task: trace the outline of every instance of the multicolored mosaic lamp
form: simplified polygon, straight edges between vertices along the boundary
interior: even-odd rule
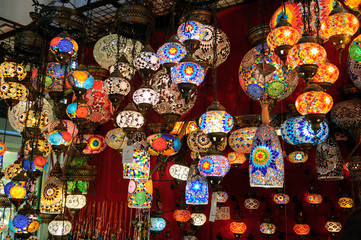
[[[2,83],[4,81],[9,82],[16,82],[24,80],[27,74],[26,68],[21,64],[16,62],[6,61],[0,64],[0,77]]]
[[[131,102],[122,110],[124,111],[120,112],[116,118],[117,125],[121,128],[123,128],[124,133],[125,132],[129,139],[131,138],[133,133],[138,129],[143,126],[143,125],[145,121],[144,117],[139,111],[138,113],[136,106]]]
[[[359,11],[361,2],[360,0],[344,0],[345,5],[350,9],[354,11]]]
[[[160,66],[160,62],[156,54],[150,45],[149,44],[144,46],[144,47],[138,55],[134,58],[133,63],[134,66],[138,71],[144,82],[147,82],[152,74],[156,71],[157,71]]]
[[[323,142],[317,145],[316,154],[316,168],[317,172],[318,180],[327,180],[325,181],[331,180],[338,181],[344,179],[343,168],[344,162],[341,153],[340,148],[333,134],[330,134],[328,138]]]
[[[359,35],[353,40],[349,47],[349,54],[352,59],[358,62],[360,62],[361,60],[361,35]]]
[[[208,189],[208,184],[206,178],[201,175],[200,174],[197,166],[193,164],[190,168],[189,174],[186,185],[186,192],[185,190],[186,196],[185,195],[186,201],[187,205],[207,205],[209,196]]]
[[[349,195],[345,194],[343,196],[338,199],[338,204],[342,209],[346,210],[350,210],[354,206],[354,202],[353,197],[352,199]]]
[[[32,234],[38,230],[40,226],[41,220],[34,209],[28,204],[25,205],[20,209],[16,215],[10,219],[9,225],[9,229],[20,239],[28,239]]]
[[[293,117],[286,120],[281,126],[281,130],[282,138],[288,143],[292,145],[297,145],[300,149],[304,149],[307,151],[312,145],[316,145],[326,140],[329,134],[329,128],[327,122],[324,121],[320,123],[320,129],[316,132],[312,129],[312,125],[306,120],[305,116],[299,116],[297,117]]]
[[[308,159],[308,154],[303,151],[294,151],[288,155],[287,160],[291,162],[292,163],[297,164],[295,165],[301,167],[303,163],[305,163]]]
[[[178,208],[173,212],[173,217],[177,222],[181,229],[182,228],[183,228],[187,222],[191,219],[191,215],[190,211],[187,210],[187,206],[184,204],[180,204],[176,207]]]
[[[312,81],[316,82],[317,83],[321,86],[324,88],[322,89],[328,90],[331,86],[334,82],[335,83],[339,76],[339,70],[336,65],[333,64],[328,62],[323,62],[325,63],[320,64],[317,72]]]
[[[226,112],[224,106],[220,105],[218,101],[214,101],[210,107],[208,107],[207,112],[202,115],[199,120],[199,126],[202,131],[206,134],[210,140],[216,147],[220,145],[226,137],[226,133],[230,132],[234,125],[234,121],[232,116]]]
[[[294,232],[302,239],[303,239],[309,234],[311,229],[310,228],[308,224],[306,224],[306,221],[307,219],[302,209],[299,209],[296,214],[295,220],[297,221],[293,227]]]
[[[136,105],[137,105],[142,114],[146,116],[146,115],[151,109],[154,106],[158,103],[159,99],[159,93],[156,91],[151,87],[147,85],[142,85],[141,87],[136,90],[133,94],[133,100]]]
[[[216,191],[215,194],[216,199],[217,203],[218,206],[218,203],[221,204],[225,203],[228,199],[228,195],[227,192],[223,191]]]
[[[305,119],[310,122],[313,130],[318,131],[321,127],[321,123],[325,119],[326,115],[331,109],[333,105],[333,100],[331,96],[325,92],[323,90],[318,84],[310,84],[305,88],[303,93],[297,98],[295,103],[297,111],[302,115],[305,115]]]
[[[318,70],[318,65],[325,62],[327,58],[327,54],[325,49],[317,43],[315,39],[309,36],[303,36],[300,40],[289,52],[287,57],[287,61],[290,65],[292,69],[296,68],[298,75],[302,78],[307,82],[310,82],[316,74]]]
[[[241,128],[236,130],[231,133],[228,142],[229,145],[232,150],[239,153],[248,154],[251,152],[251,148],[253,140],[254,137],[257,130],[257,127],[244,127],[246,128]]]
[[[274,29],[268,34],[267,39],[267,43],[271,50],[274,50],[276,55],[285,63],[287,60],[287,55],[290,49],[297,43],[301,36],[301,35],[298,30],[291,25],[286,19],[284,14],[278,22],[275,29]]]
[[[177,40],[175,36],[171,36],[157,51],[157,56],[160,62],[160,64],[162,64],[169,74],[172,67],[178,64],[181,59],[187,54],[187,51],[185,47]]]
[[[213,189],[215,189],[221,182],[223,178],[228,172],[229,171],[231,166],[229,161],[228,158],[221,155],[218,155],[220,154],[216,152],[213,154],[202,157],[199,161],[198,166],[199,171],[202,176],[206,177]]]
[[[267,207],[265,211],[265,214],[263,218],[263,222],[261,224],[259,228],[261,233],[267,238],[272,237],[272,236],[276,231],[276,224],[275,226],[272,222],[272,218],[271,209],[270,209]]]
[[[273,195],[273,196],[272,200],[281,208],[282,208],[287,204],[289,203],[290,199],[290,198],[286,193],[280,192],[278,193]]]
[[[234,220],[235,221],[231,222],[229,229],[230,227],[230,230],[234,235],[236,239],[238,239],[245,233],[247,229],[247,225],[243,222],[243,218],[234,218]]]
[[[183,43],[186,47],[188,53],[192,54],[199,48],[200,42],[204,39],[206,32],[204,25],[202,23],[194,21],[188,21],[183,23],[178,27],[177,32],[177,36],[179,41]]]
[[[34,187],[30,180],[26,175],[25,171],[21,171],[14,177],[13,177],[11,181],[7,183],[4,187],[4,191],[6,195],[10,200],[12,202],[16,209],[27,199],[31,196],[34,191]]]
[[[129,181],[128,190],[128,207],[131,208],[150,208],[152,203],[153,185],[152,180],[150,179],[132,179]]]
[[[245,154],[238,152],[230,152],[227,157],[228,157],[228,159],[231,165],[232,166],[236,168],[237,168],[245,162],[246,162],[247,158],[246,158]]]
[[[250,182],[251,187],[283,187],[284,177],[284,165],[282,152],[281,145],[278,138],[274,128],[267,124],[262,124],[258,129],[253,140],[251,153],[250,158],[249,170]]]
[[[180,149],[181,147],[181,141],[176,137],[170,134],[158,133],[160,134],[154,134],[148,137],[147,139],[149,147],[150,153],[151,155],[156,156],[161,155],[168,156],[176,154]]]
[[[81,97],[86,91],[88,89],[92,87],[94,83],[94,78],[90,75],[88,71],[84,70],[85,66],[81,67],[83,68],[79,67],[77,71],[73,71],[68,75],[67,80],[69,84],[73,89],[77,97],[77,98],[81,98]]]
[[[50,41],[50,48],[51,52],[55,55],[56,59],[63,64],[68,62],[69,61],[71,57],[76,55],[78,50],[78,46],[77,42],[69,37],[65,36],[68,34],[64,33],[54,38]]]
[[[171,73],[170,75],[173,83],[177,85],[180,92],[184,99],[186,104],[191,100],[193,96],[196,92],[197,87],[203,82],[205,75],[205,71],[190,54],[187,54],[178,64],[171,68]]]
[[[150,214],[150,227],[149,229],[151,232],[152,237],[155,239],[159,234],[166,226],[166,221],[162,217],[163,211],[159,210],[160,211],[152,210]]]
[[[146,149],[141,147],[139,148],[134,149],[133,154],[133,163],[123,163],[123,178],[128,179],[148,179],[149,177],[150,160],[149,151]]]
[[[347,12],[337,0],[333,9],[333,10],[330,14],[321,24],[320,33],[321,37],[329,40],[336,48],[341,54],[345,46],[349,44],[353,35],[355,34],[359,27],[359,21],[356,16],[352,14]],[[341,55],[340,58],[341,60]]]

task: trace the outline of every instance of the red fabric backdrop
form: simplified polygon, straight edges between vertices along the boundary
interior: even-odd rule
[[[255,188],[255,192],[262,201],[259,209],[251,215],[242,205],[247,193],[251,191],[248,178],[248,164],[244,164],[240,169],[231,169],[224,180],[225,189],[230,195],[234,194],[238,200],[245,218],[248,230],[243,237],[247,237],[250,233],[257,239],[265,239],[258,229],[267,206],[272,209],[273,221],[277,228],[277,232],[271,239],[281,239],[280,232],[288,235],[284,239],[298,239],[292,229],[294,224],[295,208],[292,198],[297,198],[301,201],[308,218],[307,222],[310,226],[313,233],[306,239],[328,239],[328,233],[324,227],[331,205],[337,205],[340,186],[338,182],[315,182],[321,189],[321,194],[328,199],[317,208],[313,208],[305,202],[304,197],[308,189],[311,179],[315,179],[315,147],[310,152],[308,161],[301,169],[285,160],[285,184],[287,192],[291,197],[291,201],[285,209],[279,209],[271,200],[272,194],[276,192],[271,189]],[[250,100],[241,89],[238,80],[238,68],[243,57],[250,48],[246,39],[246,34],[249,29],[262,23],[262,16],[261,3],[257,1],[253,3],[237,6],[218,13],[218,25],[229,37],[231,44],[231,52],[226,62],[219,66],[217,74],[218,83],[218,98],[227,111],[235,116],[250,113],[249,104]],[[97,201],[126,201],[128,181],[122,178],[122,172],[121,155],[107,146],[105,151],[94,156],[93,162],[98,170],[95,199]],[[182,232],[172,217],[172,211],[176,209],[176,202],[179,201],[180,193],[178,189],[171,189],[172,179],[167,170],[174,163],[170,161],[163,176],[159,176],[158,172],[153,173],[154,188],[159,190],[165,212],[163,216],[167,221],[167,228],[171,230],[172,239],[178,240],[182,237]],[[190,120],[200,116],[211,103],[212,99],[211,77],[209,72],[206,81],[198,88],[198,99],[193,109],[181,119]],[[207,222],[197,234],[198,239],[203,240],[216,239],[216,235],[220,233],[224,239],[235,239],[229,228],[230,220],[225,221]],[[347,82],[347,75],[345,71],[347,51],[344,52],[341,65],[338,61],[338,54],[332,46],[325,44],[329,60],[340,68],[340,76],[337,82],[331,88],[329,92],[334,98],[335,102],[339,102],[339,94],[336,89]],[[286,100],[277,104],[273,112],[283,111],[286,104],[294,101],[305,87],[301,80],[299,86],[291,96]],[[268,0],[265,5],[267,14],[263,18],[268,22],[272,14],[280,5],[280,1],[274,1]],[[158,48],[163,42],[164,36],[157,33],[154,37],[154,49]],[[342,224],[348,214],[336,206],[337,213]],[[112,123],[107,123],[100,130],[100,134],[105,135],[107,131],[113,128]],[[150,122],[158,121],[159,117],[154,111],[150,113]],[[260,113],[259,103],[254,102],[253,113]],[[224,204],[231,207],[231,214],[236,204],[229,200]],[[342,151],[345,157],[351,146],[344,145]],[[92,51],[88,51],[88,63],[94,62],[91,55]],[[202,211],[209,217],[209,205]],[[165,239],[165,229],[158,239]],[[90,191],[88,199],[93,199],[94,194]],[[289,147],[285,143],[287,154],[291,153]],[[151,166],[155,165],[156,159],[152,158]],[[180,185],[183,190],[184,185]]]

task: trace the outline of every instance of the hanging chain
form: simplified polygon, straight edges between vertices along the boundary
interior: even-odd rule
[[[320,38],[319,33],[321,24],[320,23],[320,12],[319,1],[315,1],[314,13],[316,17],[315,24],[316,28],[316,32],[317,40],[321,39]]]
[[[217,31],[217,16],[216,9],[213,9],[213,34],[213,56],[212,69],[213,87],[213,101],[217,101],[217,72],[216,68],[217,54]]]

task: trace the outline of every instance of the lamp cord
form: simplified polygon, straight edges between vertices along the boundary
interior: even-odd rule
[[[218,33],[217,28],[217,17],[216,8],[214,8],[212,12],[213,18],[213,56],[212,69],[213,87],[213,101],[217,101],[217,71],[216,67],[217,55],[217,37]]]

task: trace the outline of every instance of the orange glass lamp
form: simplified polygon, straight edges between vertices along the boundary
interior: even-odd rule
[[[344,0],[345,5],[349,8],[354,11],[360,11],[361,8],[360,3],[361,5],[361,0]]]
[[[173,212],[173,216],[174,218],[177,222],[181,229],[183,229],[186,223],[187,222],[189,221],[191,217],[191,212],[186,209],[187,205],[183,204],[179,204],[176,210]]]
[[[305,161],[306,162],[308,159],[308,154],[302,151],[295,151],[288,155],[287,160],[292,163],[294,163],[297,167],[301,167]]]
[[[352,36],[355,34],[359,27],[359,21],[356,16],[352,14],[347,12],[338,1],[335,1],[336,5],[333,10],[327,18],[323,21],[321,25],[320,32],[321,37],[329,40],[336,48],[341,53],[348,43],[350,43]]]
[[[230,162],[232,167],[238,168],[240,166],[244,163],[245,163],[247,159],[246,158],[245,154],[238,152],[230,152],[228,155],[228,159]]]
[[[275,29],[270,32],[267,37],[267,43],[271,50],[274,50],[277,56],[285,63],[287,60],[287,55],[289,51],[299,40],[301,36],[301,35],[298,30],[291,25],[283,15],[277,24]]]
[[[320,128],[320,123],[324,121],[326,115],[331,109],[333,105],[333,100],[331,96],[322,90],[324,89],[317,84],[310,84],[305,88],[303,93],[297,98],[295,103],[297,111],[302,115],[305,115],[306,120],[311,123],[313,131],[318,131]]]
[[[231,222],[230,227],[231,232],[233,233],[236,239],[238,239],[246,232],[247,228],[246,224],[244,223],[242,218],[234,217],[233,220],[235,221]]]
[[[310,228],[308,224],[306,224],[306,220],[307,220],[305,215],[302,209],[299,209],[297,212],[296,219],[295,217],[296,223],[293,228],[294,232],[302,239],[306,239],[305,238],[310,232]]]
[[[325,49],[317,43],[315,39],[309,36],[305,35],[299,40],[298,44],[292,47],[287,56],[288,63],[292,68],[296,68],[297,72],[301,78],[307,82],[311,81],[316,74],[318,70],[318,65],[325,62],[327,58],[327,54]]]
[[[290,200],[290,198],[286,193],[280,192],[274,195],[273,196],[273,200],[281,209],[285,207],[284,206],[288,204]]]
[[[312,193],[307,194],[306,199],[306,201],[310,204],[311,204],[312,207],[316,207],[322,203],[323,199],[322,195],[321,195],[317,193],[314,192]]]
[[[317,72],[314,78],[313,77],[313,81],[319,84],[324,90],[328,90],[331,86],[334,82],[335,83],[339,76],[339,69],[334,64],[327,62],[320,64]]]
[[[349,196],[345,195],[341,197],[338,200],[338,204],[341,208],[345,210],[349,210],[349,209],[353,208],[354,204],[354,200]]]

